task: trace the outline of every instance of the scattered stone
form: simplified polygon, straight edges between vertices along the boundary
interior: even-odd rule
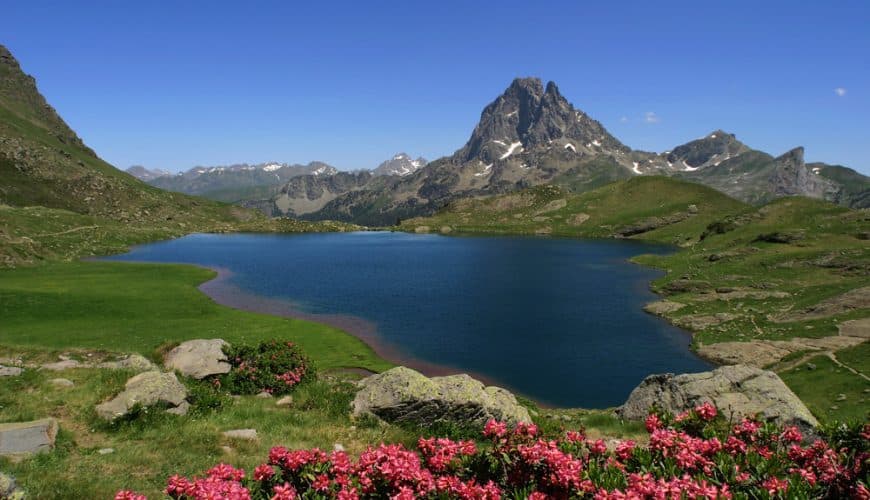
[[[172,408],[166,409],[166,413],[178,416],[183,416],[187,414],[191,406],[187,401],[183,401],[177,406]]]
[[[269,392],[263,391],[259,393],[254,396],[258,398],[265,399],[272,398],[273,396]]]
[[[781,323],[788,322],[806,321],[824,318],[840,314],[849,312],[856,309],[870,308],[870,286],[863,287],[851,290],[843,294],[826,299],[801,311],[786,313],[769,318],[773,321]]]
[[[743,364],[760,368],[771,365],[796,352],[807,351],[835,351],[860,344],[865,340],[859,337],[830,336],[819,338],[794,338],[786,341],[764,340],[754,340],[746,342],[724,342],[713,344],[703,345],[698,348],[698,354],[703,357],[718,364]]]
[[[293,402],[293,397],[288,395],[281,398],[277,400],[276,405],[276,406],[283,407],[287,407],[292,406]]]
[[[846,321],[838,325],[838,331],[840,336],[845,336],[858,337],[866,339],[870,338],[870,317]]]
[[[586,222],[590,217],[590,215],[585,213],[577,213],[572,218],[568,219],[568,224],[575,226],[579,226]]]
[[[691,374],[660,374],[648,376],[629,396],[627,400],[616,412],[620,417],[631,420],[642,420],[647,416],[649,408],[653,406],[675,414],[692,408],[704,402],[712,402],[725,417],[737,419],[758,414],[763,418],[784,425],[796,425],[809,432],[819,424],[806,407],[775,373],[744,365],[723,366],[713,371]]]
[[[53,371],[60,371],[77,368],[81,367],[81,363],[75,360],[69,359],[65,359],[57,362],[44,364],[40,367],[43,369]]]
[[[547,226],[536,229],[533,234],[540,235],[548,235],[552,233],[552,227],[548,226]]]
[[[229,373],[231,365],[227,362],[227,358],[222,349],[228,344],[223,339],[194,339],[196,340],[185,341],[164,356],[164,365],[169,369],[178,371],[184,375],[199,379],[212,375]]]
[[[677,326],[693,331],[698,331],[719,325],[723,323],[737,319],[740,315],[732,313],[715,313],[717,314],[707,315],[698,314],[681,316],[672,320]]]
[[[465,374],[442,377],[428,378],[417,372],[405,367],[397,367],[382,373],[370,376],[358,382],[360,389],[352,403],[353,416],[369,414],[389,422],[412,422],[422,424],[432,424],[438,422],[449,422],[461,424],[483,426],[490,418],[513,424],[520,422],[531,422],[527,409],[519,405],[514,395],[507,390],[496,387],[486,387],[480,382]]]
[[[111,369],[128,369],[138,371],[147,371],[156,370],[157,366],[145,357],[134,353],[121,358],[115,361],[111,361],[100,363],[97,367]]]
[[[100,449],[96,452],[100,455],[106,455],[114,453],[116,451],[112,448],[103,448],[101,449]]]
[[[662,301],[657,301],[646,304],[643,308],[647,313],[658,315],[663,315],[677,311],[685,307],[687,304],[666,300],[660,300]]]
[[[177,379],[174,373],[167,373],[156,371],[147,371],[130,378],[125,385],[125,390],[112,399],[96,406],[97,415],[106,420],[111,421],[118,417],[126,415],[135,405],[151,406],[161,402],[176,407],[182,404],[187,396],[187,390]]]
[[[832,405],[831,407],[830,405],[830,410],[837,411],[835,410],[839,410],[839,406],[837,405]]]
[[[448,234],[452,232],[452,230],[451,226],[445,226],[447,225],[440,227],[440,232],[443,234]]]
[[[232,448],[228,446],[221,446],[222,451],[226,454],[231,454],[234,452],[233,448]]]
[[[345,450],[344,446],[343,445],[339,443],[335,443],[333,447],[333,451],[338,452],[344,452]]]
[[[545,222],[550,220],[550,217],[542,216],[536,216],[531,219],[535,222]]]
[[[16,459],[48,451],[53,448],[58,431],[58,422],[53,418],[32,421],[0,424],[0,456],[5,456]]]
[[[65,378],[55,378],[48,381],[52,385],[59,388],[67,388],[72,387],[75,385],[73,381]]]
[[[807,363],[807,370],[810,371],[814,370],[818,367],[813,363]]]
[[[561,198],[549,202],[540,209],[534,212],[534,215],[538,215],[554,211],[559,210],[567,206],[567,199]]]
[[[24,500],[27,496],[25,491],[18,486],[14,477],[0,471],[0,499],[9,500]]]
[[[572,417],[569,415],[562,415],[561,418],[562,420],[567,422],[572,421]]]
[[[837,396],[836,401],[841,402],[841,401],[845,401],[847,398],[847,396],[846,395],[841,393]]]
[[[252,441],[258,439],[257,432],[255,429],[236,429],[223,432],[223,436],[231,439],[248,440]]]
[[[0,377],[6,377],[19,376],[23,371],[23,369],[19,367],[14,367],[4,366],[0,365]]]
[[[691,214],[697,214],[699,211],[698,206],[694,204],[690,204],[687,208],[688,212]]]
[[[430,232],[430,228],[429,226],[421,225],[414,228],[415,233],[421,234],[428,233]]]

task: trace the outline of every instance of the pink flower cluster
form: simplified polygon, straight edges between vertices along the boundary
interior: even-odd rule
[[[305,374],[305,366],[299,366],[295,368],[295,369],[281,374],[275,375],[276,379],[283,382],[288,387],[295,385],[301,381]]]
[[[600,500],[709,498],[850,498],[870,500],[867,481],[870,470],[870,424],[835,446],[820,440],[805,445],[803,433],[795,427],[781,428],[749,418],[732,425],[724,421],[713,406],[705,403],[681,415],[652,414],[645,422],[650,435],[648,445],[628,440],[607,444],[603,440],[589,441],[582,431],[569,431],[557,438],[546,438],[534,424],[520,424],[511,428],[502,422],[488,421],[482,434],[490,441],[484,444],[440,438],[419,438],[416,451],[399,444],[384,444],[366,449],[355,461],[345,452],[326,453],[318,449],[300,450],[273,447],[266,462],[254,468],[253,476],[223,463],[210,469],[203,478],[170,477],[165,493],[174,499],[290,499],[294,498],[377,499],[451,498],[483,500],[504,498],[555,499],[582,497]],[[132,491],[119,491],[116,500],[144,500]]]

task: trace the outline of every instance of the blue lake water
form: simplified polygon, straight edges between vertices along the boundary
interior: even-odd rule
[[[268,301],[286,301],[307,314],[357,316],[373,327],[376,339],[400,360],[413,359],[466,371],[548,405],[595,408],[619,405],[646,374],[666,372],[698,372],[711,367],[689,351],[689,334],[641,311],[642,305],[657,298],[647,287],[661,272],[626,262],[634,254],[671,252],[667,247],[632,242],[513,237],[452,237],[382,232],[355,233],[286,235],[263,234],[197,235],[136,247],[130,253],[108,258],[114,260],[191,263],[230,270],[226,285]]]

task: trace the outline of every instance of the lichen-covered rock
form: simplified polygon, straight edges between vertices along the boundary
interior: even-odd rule
[[[617,415],[628,420],[643,420],[652,406],[675,414],[692,408],[704,402],[709,402],[715,405],[726,418],[741,418],[758,414],[761,418],[774,421],[783,425],[796,425],[808,431],[819,424],[806,407],[775,373],[757,368],[743,365],[719,367],[713,371],[691,374],[660,374],[648,376],[629,396],[626,402],[617,409]]]
[[[17,422],[0,424],[0,456],[17,458],[48,451],[53,447],[58,430],[58,422],[53,418],[44,419],[26,422]]]
[[[174,373],[167,373],[156,371],[147,371],[130,378],[125,385],[125,390],[112,399],[96,406],[96,411],[99,417],[109,421],[125,415],[137,404],[144,407],[150,406],[161,403],[176,407],[183,405],[187,396],[187,391],[184,385],[179,382]]]
[[[228,343],[221,339],[194,339],[180,344],[164,356],[164,364],[166,368],[177,371],[184,375],[198,379],[202,379],[208,376],[227,373],[232,369],[222,348]]]
[[[158,369],[151,361],[139,354],[134,353],[123,357],[114,361],[107,361],[99,364],[98,367],[112,369],[128,369],[138,371],[149,371]]]
[[[22,500],[26,498],[26,494],[24,490],[18,486],[14,477],[10,475],[0,472],[0,499],[9,500]]]
[[[370,376],[359,382],[360,389],[352,403],[353,416],[370,414],[389,422],[411,422],[425,425],[440,422],[450,422],[462,425],[482,426],[490,419],[514,423],[531,421],[527,409],[519,405],[513,394],[506,390],[496,387],[486,387],[480,382],[465,374],[441,377],[428,378],[417,372],[405,367],[397,367],[383,373]]]

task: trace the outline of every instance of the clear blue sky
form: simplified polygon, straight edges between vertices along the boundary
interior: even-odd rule
[[[135,164],[179,170],[193,166],[274,160],[293,162],[323,160],[345,169],[370,168],[399,150],[433,159],[460,149],[476,123],[483,107],[501,93],[515,76],[535,76],[554,81],[572,103],[603,123],[614,135],[633,148],[662,151],[722,127],[751,146],[777,155],[799,144],[806,147],[807,160],[845,164],[870,174],[870,5],[869,1],[613,2],[480,1],[382,2],[60,1],[12,0],[3,2],[0,42],[8,46],[59,112],[102,157],[121,168]]]

